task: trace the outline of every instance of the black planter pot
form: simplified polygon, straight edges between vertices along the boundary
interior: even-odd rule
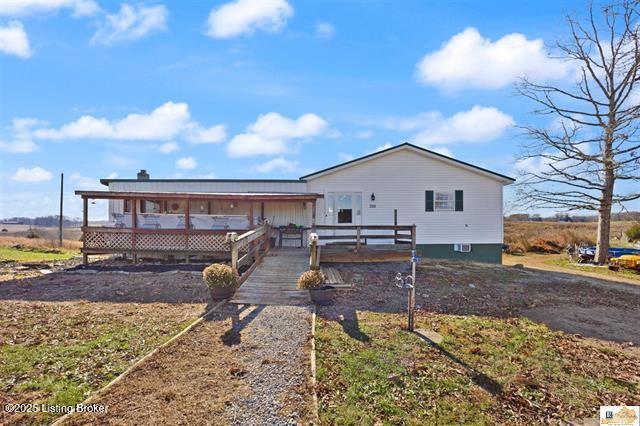
[[[234,294],[236,289],[232,286],[233,287],[213,287],[209,288],[210,294],[212,299],[215,300],[220,300],[230,298]]]
[[[332,286],[324,286],[318,289],[310,289],[309,291],[311,299],[315,304],[322,305],[327,305],[331,304],[335,296],[335,288]]]

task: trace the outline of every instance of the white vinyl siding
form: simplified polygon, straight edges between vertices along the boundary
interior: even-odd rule
[[[462,242],[473,244],[502,243],[502,182],[482,174],[423,155],[408,149],[402,149],[316,177],[309,177],[307,183],[308,191],[326,194],[333,192],[362,192],[363,198],[362,225],[393,225],[394,209],[398,209],[398,224],[417,224],[417,244],[452,244]],[[434,190],[434,198],[436,192],[448,192],[454,196],[456,190],[464,190],[464,212],[425,212],[425,190]],[[325,204],[323,200],[318,200],[318,223],[325,223]],[[371,193],[375,194],[375,201],[370,201]]]

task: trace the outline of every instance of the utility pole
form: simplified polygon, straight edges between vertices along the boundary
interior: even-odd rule
[[[60,198],[59,221],[59,246],[62,247],[63,245],[63,191],[64,173],[61,173],[60,180]]]

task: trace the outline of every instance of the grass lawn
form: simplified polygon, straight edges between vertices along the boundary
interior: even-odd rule
[[[489,317],[425,314],[416,318],[417,327],[433,329],[443,335],[444,341],[437,347],[430,346],[417,336],[402,329],[406,322],[405,314],[361,312],[357,313],[358,321],[335,321],[318,318],[317,331],[317,375],[319,388],[320,418],[322,424],[406,424],[410,425],[439,424],[534,424],[595,415],[600,405],[636,404],[640,397],[640,387],[637,374],[640,363],[639,354],[617,347],[552,331],[545,326],[520,318],[501,319]]]
[[[10,302],[4,301],[0,307],[0,381],[0,403],[39,403],[72,405],[82,401],[92,392],[98,390],[124,371],[138,358],[144,355],[185,327],[192,319],[176,319],[154,313],[145,306],[125,305],[115,308],[102,304],[99,308],[95,304]],[[57,415],[41,413],[30,413],[3,419],[0,413],[0,424],[15,423],[48,423]]]
[[[608,277],[624,277],[637,280],[640,282],[640,273],[636,271],[622,268],[618,271],[614,271],[610,270],[606,267],[594,266],[586,264],[578,264],[570,262],[566,257],[562,258],[555,258],[543,262],[549,265],[557,266],[575,271],[586,271],[592,273],[596,273]]]
[[[22,248],[6,247],[0,247],[0,261],[16,261],[20,262],[39,261],[47,261],[66,260],[71,258],[80,254],[78,250],[26,247],[20,247]]]

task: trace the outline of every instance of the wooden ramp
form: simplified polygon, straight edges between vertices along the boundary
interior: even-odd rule
[[[309,269],[309,253],[307,249],[288,248],[272,248],[253,272],[241,286],[230,301],[231,303],[246,304],[291,305],[305,305],[310,303],[308,291],[296,289],[297,278],[305,271]]]

